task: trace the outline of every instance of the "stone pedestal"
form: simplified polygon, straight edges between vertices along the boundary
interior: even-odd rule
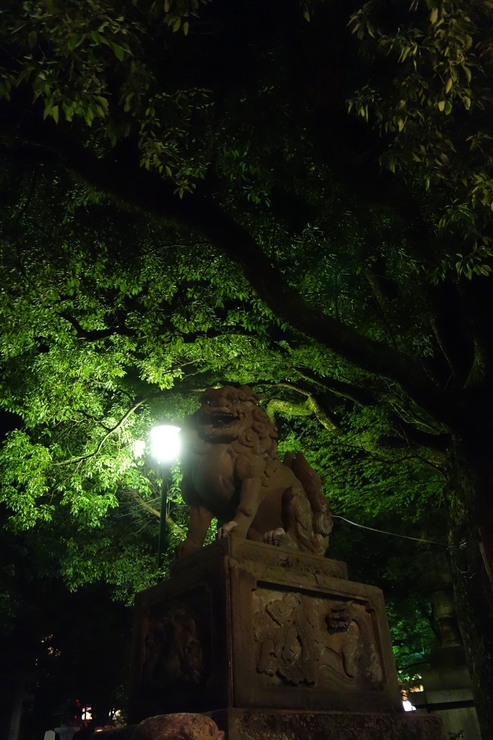
[[[402,707],[382,594],[377,588],[349,581],[344,563],[231,537],[175,562],[170,579],[139,594],[137,601],[132,673],[130,720],[135,723],[151,715],[175,712],[204,712],[214,718],[229,740],[297,740],[304,737],[314,740],[395,740],[442,740],[440,719],[405,715]]]
[[[364,713],[255,709],[245,710],[232,709],[209,713],[219,727],[225,730],[227,740],[446,740],[441,721],[438,717],[404,713]]]

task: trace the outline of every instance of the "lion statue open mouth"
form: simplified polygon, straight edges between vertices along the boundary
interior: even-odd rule
[[[182,496],[190,508],[190,526],[185,541],[178,546],[176,554],[181,556],[201,549],[212,518],[217,518],[219,523],[217,538],[236,536],[320,555],[325,554],[332,525],[332,519],[327,499],[323,496],[320,479],[300,452],[294,457],[290,452],[286,454],[282,463],[277,456],[277,430],[264,410],[258,406],[259,396],[247,386],[236,387],[227,386],[217,389],[209,388],[202,395],[200,409],[187,418],[182,433],[184,439]]]

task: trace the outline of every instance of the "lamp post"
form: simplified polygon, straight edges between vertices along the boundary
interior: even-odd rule
[[[158,548],[158,569],[161,567],[162,555],[165,545],[167,532],[167,501],[169,465],[178,456],[180,449],[179,427],[171,425],[160,425],[153,428],[150,433],[151,441],[151,453],[159,464],[162,476],[160,517],[159,539]]]

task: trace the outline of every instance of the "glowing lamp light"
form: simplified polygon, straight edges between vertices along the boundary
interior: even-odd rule
[[[160,425],[151,429],[150,435],[151,439],[151,454],[160,464],[172,462],[179,454],[180,450],[180,427],[169,425]]]
[[[135,440],[133,444],[133,449],[134,457],[138,459],[139,458],[140,458],[144,455],[145,449],[145,441],[141,440]]]

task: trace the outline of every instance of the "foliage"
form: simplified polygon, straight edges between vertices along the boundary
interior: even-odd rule
[[[50,182],[52,203],[46,208],[46,177],[38,175],[29,185],[29,204],[21,193],[12,193],[13,206],[5,208],[4,264],[10,276],[9,289],[3,293],[2,313],[6,330],[1,337],[4,362],[2,405],[22,418],[25,426],[11,433],[2,448],[2,496],[12,511],[11,525],[18,530],[52,520],[60,506],[83,528],[91,529],[130,496],[156,500],[159,484],[149,459],[135,459],[134,440],[145,439],[151,426],[161,417],[177,421],[193,408],[198,389],[222,380],[246,382],[269,378],[277,398],[282,398],[275,381],[297,381],[304,366],[321,373],[329,360],[337,373],[334,356],[299,336],[271,341],[276,324],[234,267],[203,243],[182,242],[180,252],[169,228],[157,229],[140,220],[135,226],[101,203],[76,206],[63,192],[66,182]],[[338,265],[338,254],[324,252],[326,229],[315,225],[287,244],[287,272],[305,254],[308,258],[301,289],[332,303],[334,310],[361,322],[377,336],[382,330],[371,316],[361,316],[353,297],[356,283],[365,285],[354,273],[363,272],[357,243]],[[368,480],[365,490],[374,492],[370,509],[386,508],[377,480],[390,485],[380,468],[371,473],[365,456],[363,477],[358,466],[359,449],[373,448],[382,434],[389,433],[390,406],[361,408],[355,430],[349,414],[337,410],[352,445],[343,449],[346,465],[354,457],[351,476],[343,475],[350,500],[352,487]],[[328,461],[323,456],[315,461],[331,475],[342,460]],[[332,436],[311,424],[312,433],[330,446]],[[286,389],[287,398],[299,397],[299,391]],[[67,212],[60,225],[57,214]]]
[[[427,198],[436,233],[457,234],[461,240],[460,252],[444,254],[441,263],[432,267],[434,281],[455,265],[457,272],[471,278],[473,273],[486,276],[491,270],[487,260],[491,255],[492,158],[489,129],[487,123],[493,100],[488,82],[491,76],[491,26],[493,6],[492,2],[441,2],[416,0],[404,14],[395,6],[390,14],[379,8],[376,2],[367,2],[351,18],[352,31],[366,44],[366,52],[371,63],[385,57],[390,64],[391,74],[379,77],[377,85],[364,85],[349,104],[361,117],[371,121],[382,135],[392,134],[392,143],[380,160],[394,172],[398,169],[414,180],[421,193],[420,197]]]
[[[124,595],[155,578],[154,559],[160,475],[148,457],[136,458],[133,447],[157,420],[180,421],[195,405],[199,389],[220,382],[248,382],[263,392],[267,409],[276,414],[286,446],[303,449],[321,473],[336,513],[383,530],[444,542],[447,529],[463,631],[482,716],[489,714],[484,692],[493,679],[481,662],[491,636],[483,608],[485,576],[477,538],[478,526],[491,520],[489,451],[491,440],[491,195],[489,142],[491,2],[418,0],[409,7],[393,1],[245,2],[170,0],[163,5],[142,0],[28,0],[5,3],[0,12],[2,204],[0,233],[4,278],[0,295],[2,368],[0,406],[21,418],[1,449],[1,497],[9,511],[8,527],[35,542],[50,539],[57,545],[38,558],[50,573],[60,572],[72,588],[104,578]],[[412,555],[397,545],[375,578],[396,588]],[[409,625],[423,600],[414,588],[395,600],[395,626]],[[170,546],[186,524],[172,488]],[[334,551],[351,551],[334,535]]]

